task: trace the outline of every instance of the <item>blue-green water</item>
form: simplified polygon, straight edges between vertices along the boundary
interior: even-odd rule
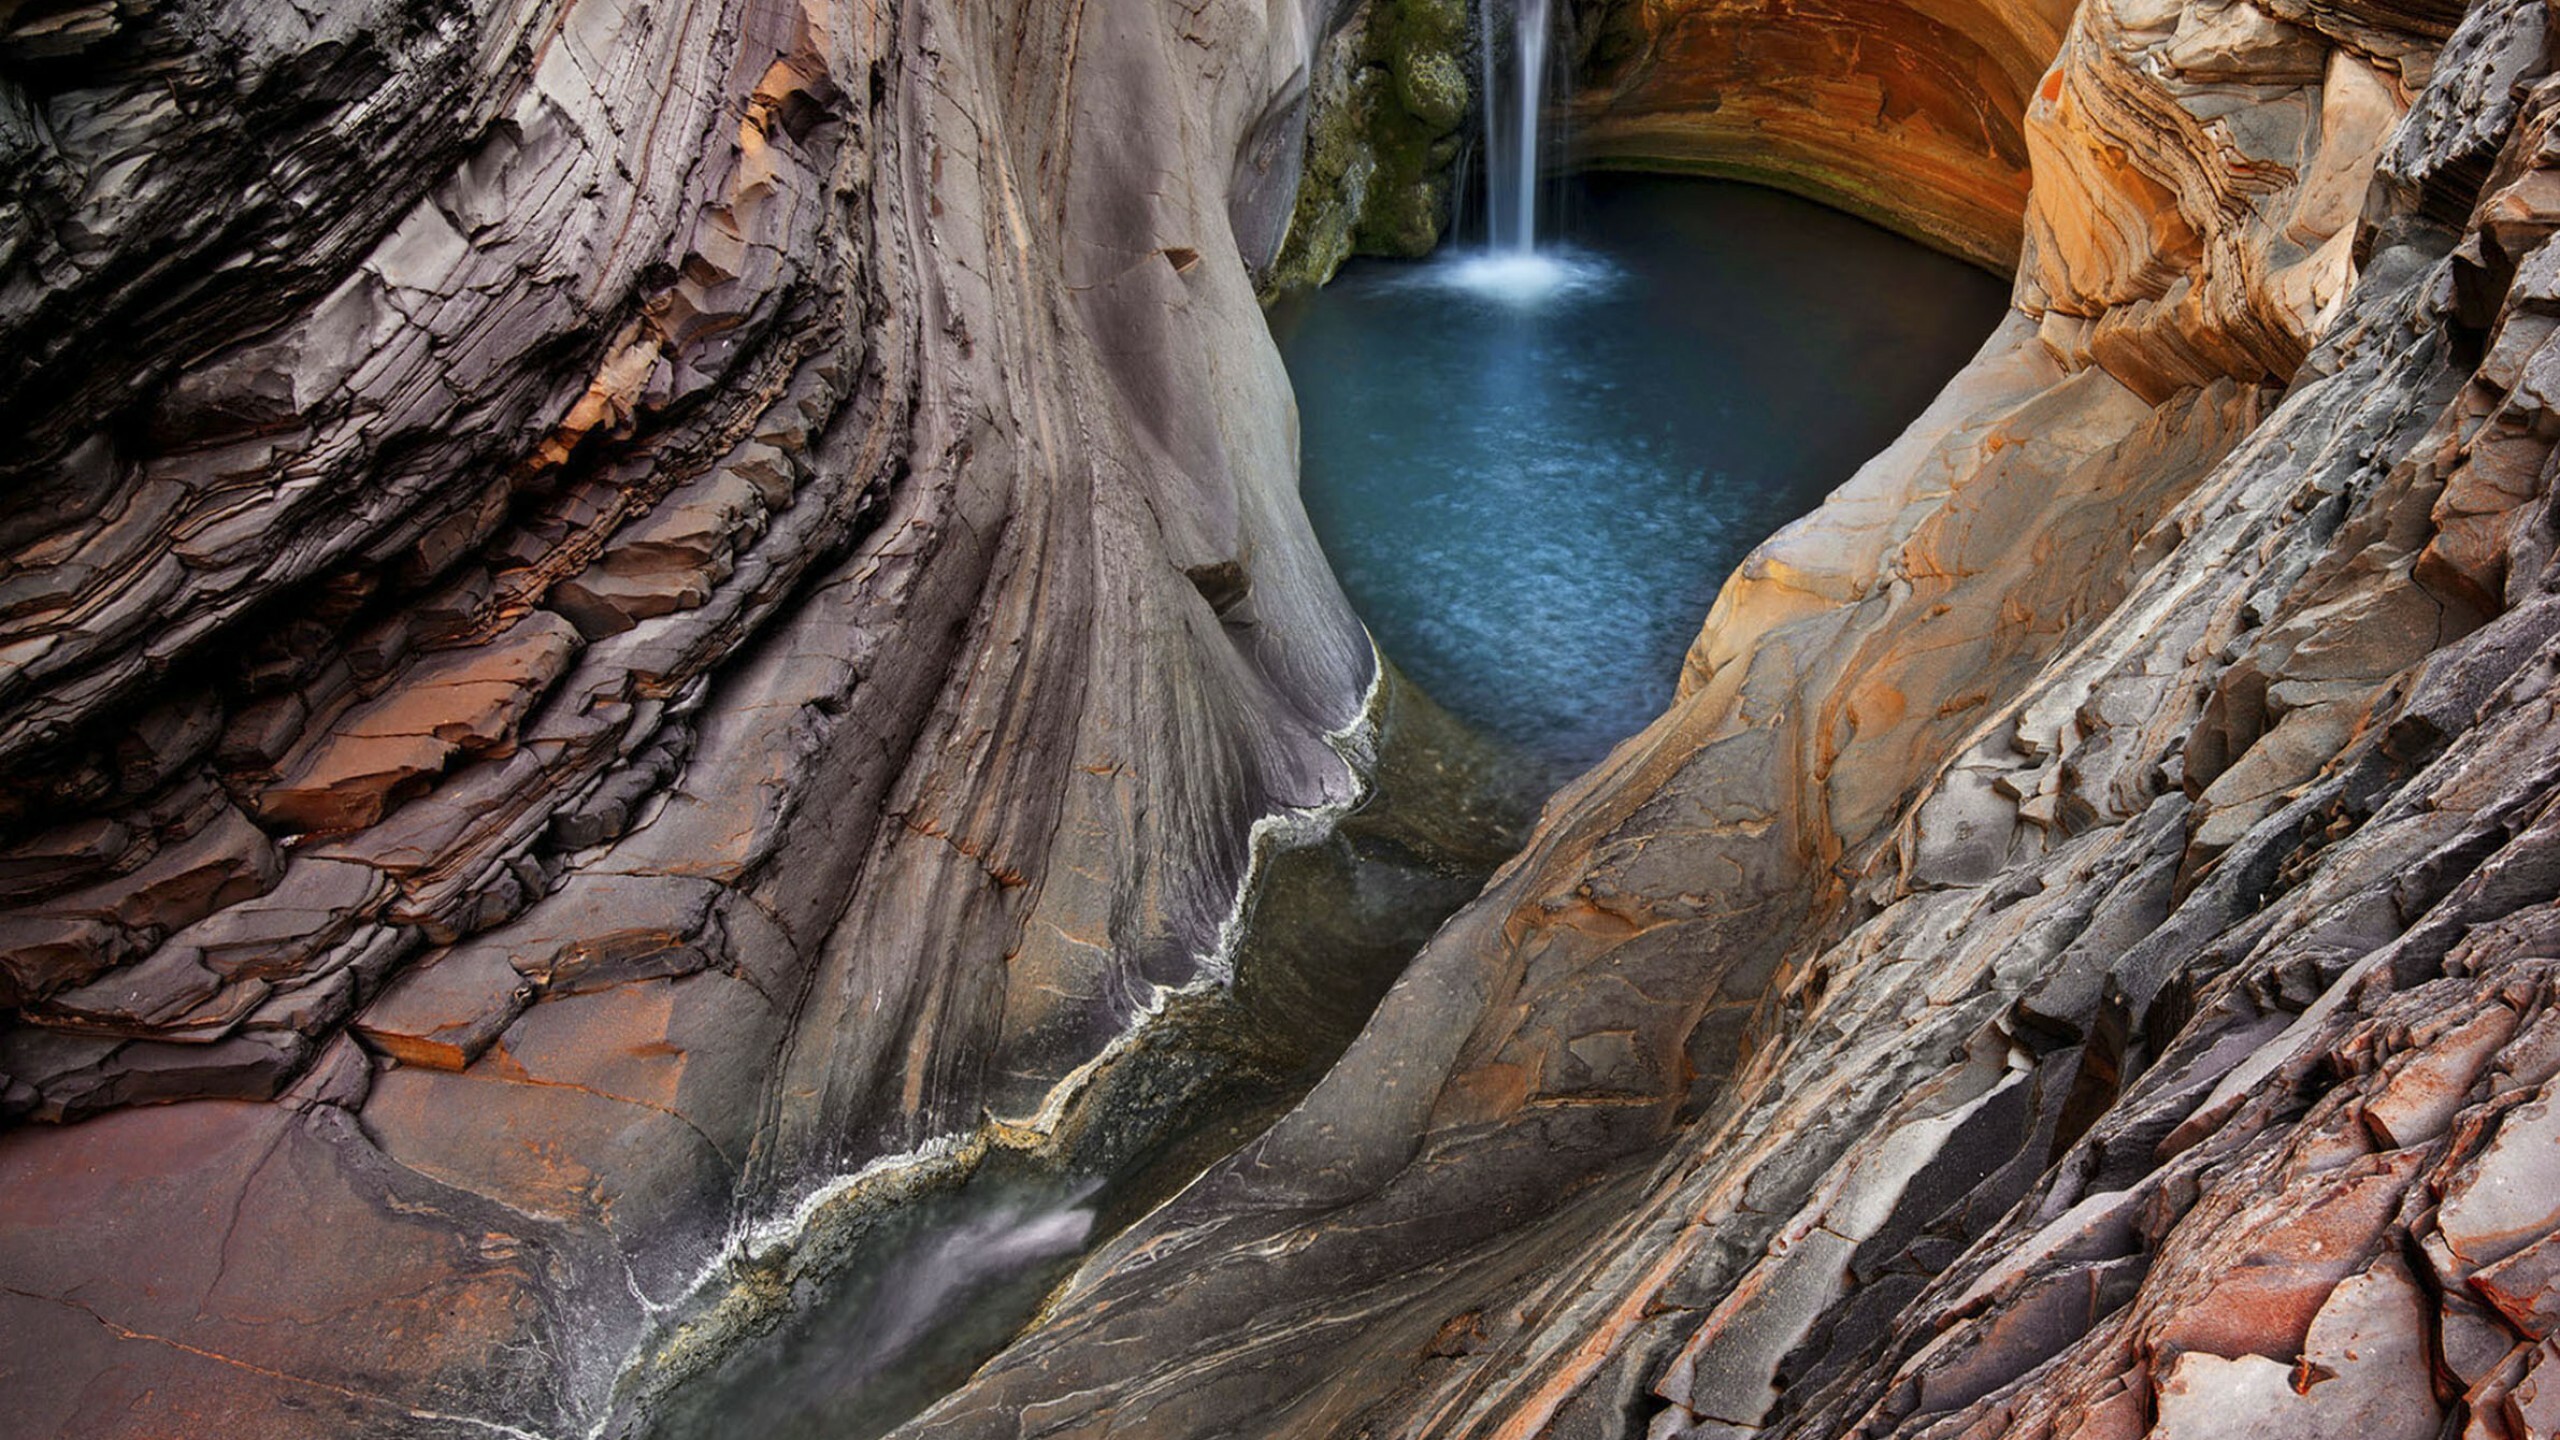
[[[1561,265],[1523,274],[1512,262],[1459,253],[1417,263],[1356,261],[1327,289],[1276,307],[1271,317],[1299,399],[1304,503],[1337,574],[1385,652],[1444,706],[1566,778],[1666,707],[1684,655],[1724,578],[1757,542],[1809,508],[1897,434],[1990,333],[2007,300],[2003,281],[1866,223],[1787,195],[1731,182],[1599,175],[1568,186]]]

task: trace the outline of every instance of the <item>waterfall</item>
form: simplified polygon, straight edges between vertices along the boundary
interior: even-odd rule
[[[1606,286],[1614,273],[1606,261],[1541,234],[1540,216],[1542,125],[1549,96],[1553,9],[1558,0],[1478,0],[1479,108],[1486,195],[1486,245],[1483,250],[1456,256],[1433,270],[1434,282],[1451,285],[1517,311],[1592,293]]]
[[[1546,93],[1552,0],[1508,0],[1511,73],[1497,74],[1497,40],[1493,0],[1484,0],[1480,54],[1481,105],[1489,200],[1488,231],[1493,249],[1521,256],[1537,250],[1541,119]]]

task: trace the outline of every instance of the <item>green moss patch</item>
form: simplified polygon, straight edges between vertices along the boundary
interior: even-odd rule
[[[1266,282],[1268,293],[1321,285],[1354,253],[1417,258],[1437,246],[1448,224],[1462,129],[1475,101],[1469,77],[1470,15],[1466,0],[1366,0],[1319,48],[1311,81],[1304,167],[1287,238]]]

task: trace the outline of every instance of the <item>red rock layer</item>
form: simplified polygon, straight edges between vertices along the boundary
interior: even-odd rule
[[[1807,194],[2003,272],[2016,261],[2030,165],[2023,116],[2072,13],[2068,4],[2020,0],[1942,4],[1883,0],[1643,0],[1606,9],[1597,23],[1595,69],[1569,103],[1569,158],[1582,165],[1685,170],[1739,177]]]

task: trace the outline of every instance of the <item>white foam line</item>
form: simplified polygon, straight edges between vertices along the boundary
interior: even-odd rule
[[[1323,733],[1324,743],[1342,760],[1352,782],[1348,797],[1311,807],[1282,809],[1255,819],[1248,832],[1248,864],[1211,950],[1198,960],[1203,973],[1223,984],[1233,980],[1235,950],[1241,945],[1250,900],[1272,853],[1276,853],[1275,837],[1286,835],[1293,849],[1321,838],[1365,799],[1371,788],[1367,771],[1376,761],[1379,704],[1383,691],[1387,663],[1372,637],[1373,676],[1353,719],[1340,729]]]
[[[669,1302],[652,1303],[633,1289],[650,1318],[615,1371],[615,1389],[639,1368],[652,1343],[666,1338],[656,1323],[657,1317],[679,1308],[743,1264],[762,1262],[786,1245],[804,1238],[810,1226],[827,1207],[876,1181],[957,1160],[983,1139],[982,1134],[938,1136],[908,1151],[877,1157],[857,1170],[822,1182],[804,1195],[785,1216],[738,1225]],[[588,1440],[600,1440],[616,1411],[609,1395],[587,1434]]]
[[[994,1117],[973,1132],[935,1137],[908,1151],[877,1157],[857,1170],[821,1183],[805,1194],[784,1216],[739,1225],[668,1303],[654,1304],[633,1290],[652,1320],[685,1304],[742,1263],[758,1263],[804,1238],[811,1224],[832,1204],[872,1184],[900,1174],[958,1161],[974,1148],[1008,1142],[1005,1131],[1026,1132],[1040,1142],[1054,1137],[1068,1109],[1095,1077],[1135,1045],[1173,999],[1208,993],[1232,982],[1235,952],[1244,938],[1245,920],[1254,889],[1283,837],[1297,845],[1313,842],[1357,807],[1370,791],[1366,768],[1374,762],[1387,663],[1371,635],[1373,674],[1355,716],[1340,729],[1323,733],[1322,740],[1342,760],[1353,784],[1347,797],[1309,807],[1285,807],[1256,819],[1249,828],[1249,862],[1211,949],[1197,959],[1201,975],[1178,988],[1152,984],[1133,1022],[1094,1056],[1052,1085],[1035,1115],[1021,1122]],[[637,1370],[651,1341],[661,1338],[654,1323],[645,1328],[616,1372],[617,1382]],[[589,1440],[601,1437],[614,1412],[609,1402],[588,1432]]]
[[[797,1242],[817,1215],[830,1204],[892,1173],[913,1170],[955,1159],[968,1147],[971,1136],[949,1135],[934,1138],[907,1152],[875,1158],[856,1171],[825,1182],[807,1194],[787,1216],[748,1226],[739,1238],[742,1258],[761,1262],[786,1242]]]
[[[411,1418],[426,1421],[475,1426],[494,1434],[509,1437],[513,1440],[553,1440],[550,1436],[505,1422],[467,1414],[403,1406],[399,1407]]]
[[[1348,796],[1311,807],[1285,807],[1255,819],[1248,831],[1248,864],[1210,950],[1196,958],[1199,975],[1181,986],[1153,984],[1130,1025],[1092,1057],[1054,1083],[1033,1115],[1019,1120],[998,1118],[999,1124],[1047,1139],[1054,1136],[1074,1102],[1098,1075],[1133,1047],[1174,999],[1209,993],[1233,983],[1235,953],[1242,944],[1250,901],[1272,854],[1316,841],[1356,808],[1369,794],[1368,767],[1375,763],[1379,713],[1387,662],[1371,636],[1373,676],[1352,719],[1341,728],[1323,733],[1323,742],[1341,759],[1352,782]]]

